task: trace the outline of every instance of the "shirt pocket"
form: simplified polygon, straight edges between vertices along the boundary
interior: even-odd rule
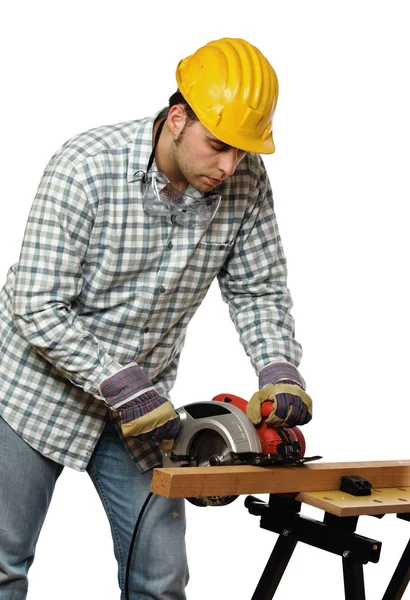
[[[198,249],[204,252],[208,255],[211,256],[218,262],[220,258],[224,261],[226,257],[229,253],[233,247],[234,242],[228,242],[224,243],[218,242],[200,241],[198,245]]]
[[[200,241],[191,256],[184,273],[184,288],[190,297],[189,304],[193,303],[197,304],[201,302],[215,277],[218,275],[234,245],[234,241],[225,243],[219,242],[210,242]]]

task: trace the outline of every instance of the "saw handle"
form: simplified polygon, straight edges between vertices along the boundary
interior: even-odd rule
[[[225,394],[221,393],[223,394],[219,394],[211,400],[221,402],[232,404],[240,408],[246,415],[246,409],[248,401],[238,396],[231,394]],[[275,404],[272,401],[268,400],[261,404],[261,416],[266,419],[271,413]]]
[[[270,415],[274,408],[274,404],[272,401],[268,400],[264,401],[261,405],[261,415],[263,419],[266,418]]]
[[[225,393],[221,393],[211,399],[214,401],[222,402],[232,404],[236,406],[246,414],[246,407],[249,402],[241,397],[231,394]]]
[[[273,401],[267,400],[261,404],[261,411],[262,421],[256,427],[257,432],[261,442],[263,452],[267,454],[272,453],[277,453],[276,448],[278,444],[282,443],[282,439],[277,428],[267,425],[266,419],[272,412],[274,405]],[[248,401],[238,396],[231,394],[223,393],[213,397],[212,400],[232,404],[236,406],[246,414],[246,409]],[[285,428],[288,436],[294,441],[299,441],[301,448],[301,456],[304,456],[306,447],[305,439],[301,430],[297,427]]]

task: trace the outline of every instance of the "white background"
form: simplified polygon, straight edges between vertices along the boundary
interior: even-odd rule
[[[17,260],[27,214],[43,169],[54,151],[71,136],[92,127],[147,116],[163,106],[175,88],[174,72],[177,62],[203,44],[218,37],[244,37],[264,51],[276,69],[280,84],[279,105],[273,122],[277,152],[265,160],[271,179],[279,222],[288,262],[297,336],[305,349],[301,368],[314,402],[314,420],[304,428],[309,454],[321,454],[326,462],[409,458],[408,340],[409,336],[408,236],[410,105],[409,70],[410,44],[408,9],[406,0],[306,0],[167,2],[70,0],[57,2],[38,0],[2,3],[0,11],[1,77],[1,163],[0,274],[4,280],[8,267]],[[119,597],[110,535],[103,511],[87,475],[66,469],[59,480],[31,573],[29,600],[82,599],[112,600]],[[258,518],[249,515],[241,497],[228,507],[201,509],[188,505],[188,545],[191,573],[188,600],[250,599],[277,535],[260,529]],[[229,391],[249,399],[258,383],[214,285],[191,325],[173,398],[177,406]],[[275,598],[305,597],[317,600],[344,599],[341,558],[299,544]],[[380,599],[410,533],[410,525],[388,515],[381,520],[362,516],[357,532],[384,542],[380,563],[364,567],[368,599]],[[320,519],[322,512],[307,508],[304,513]]]

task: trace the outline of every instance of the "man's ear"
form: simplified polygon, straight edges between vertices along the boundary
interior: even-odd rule
[[[167,124],[170,131],[174,137],[177,137],[182,131],[187,120],[187,115],[184,106],[181,104],[176,104],[169,108],[167,119]]]

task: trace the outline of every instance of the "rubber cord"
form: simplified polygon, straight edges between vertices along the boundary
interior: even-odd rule
[[[132,537],[128,554],[126,570],[125,579],[125,600],[130,600],[129,591],[129,580],[133,553],[136,539],[139,528],[143,515],[150,500],[154,492],[149,492],[149,493],[145,500],[137,519],[134,529]]]

